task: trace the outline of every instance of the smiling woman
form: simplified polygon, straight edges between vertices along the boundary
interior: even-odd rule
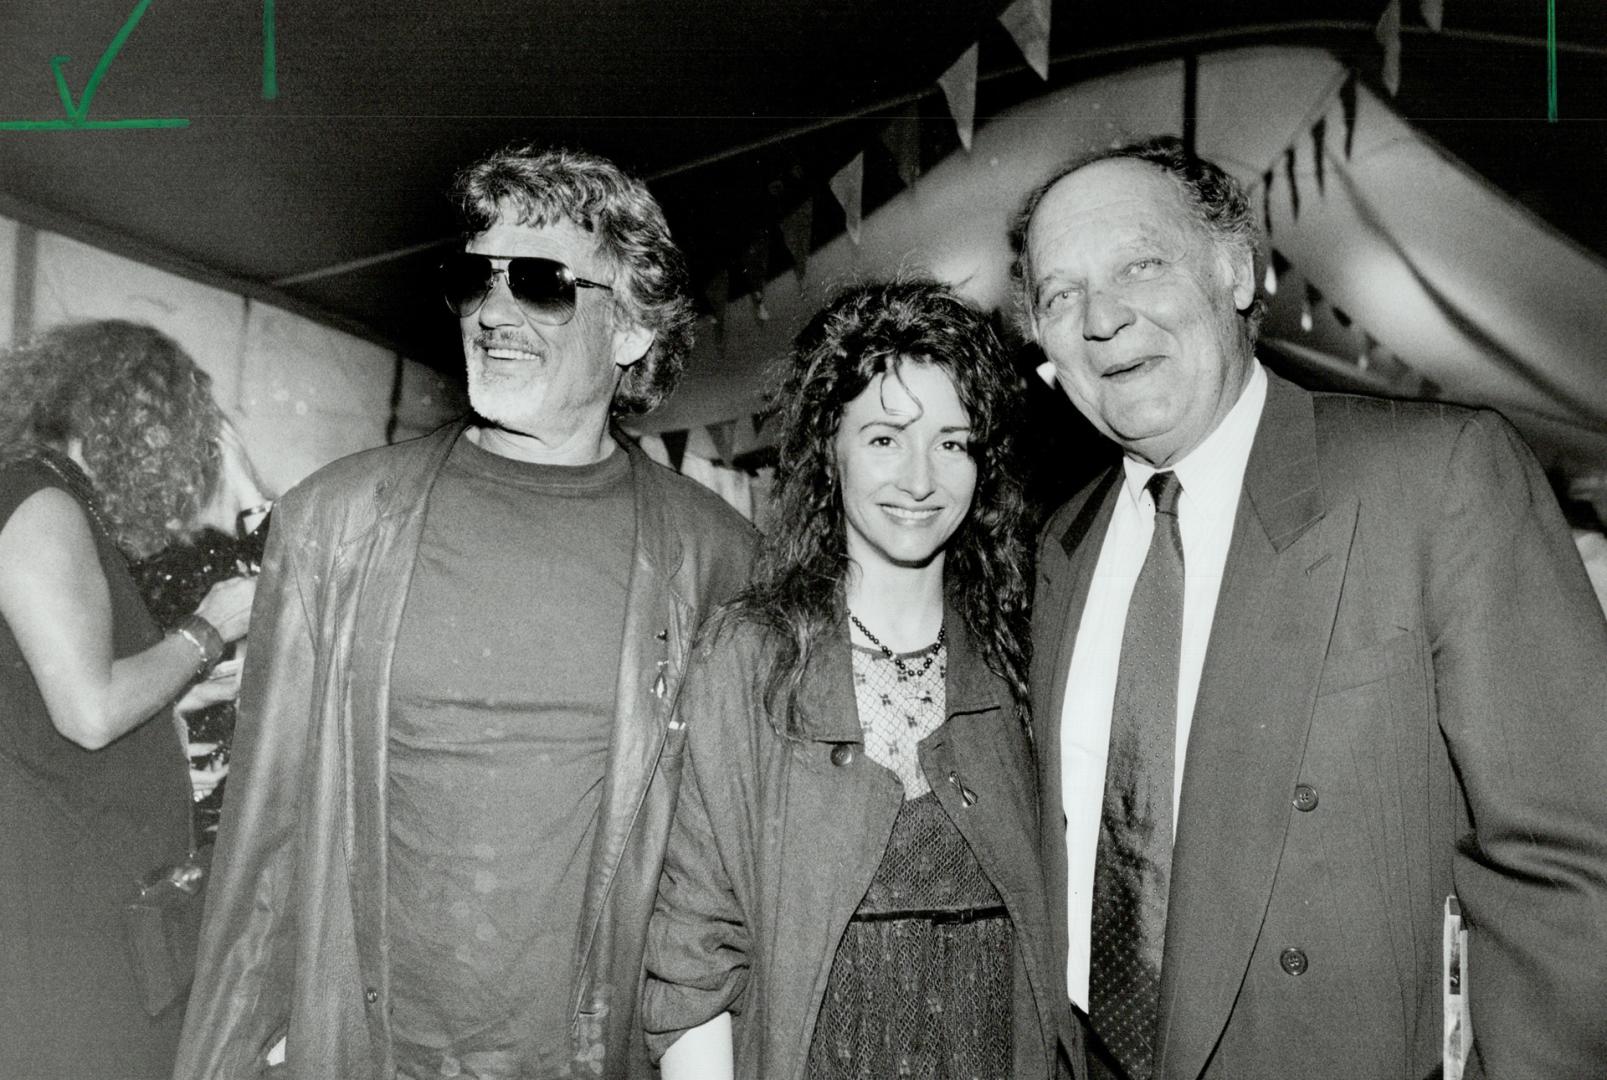
[[[969,453],[970,422],[950,376],[930,362],[898,359],[876,377],[844,409],[836,442],[848,551],[862,585],[869,567],[873,578],[894,567],[926,572],[941,581],[944,546],[967,514],[976,484],[976,464]]]
[[[833,1078],[883,1075],[1041,1077],[1053,1074],[1055,988],[1048,978],[1047,924],[1034,821],[1019,793],[1033,785],[1024,701],[1027,521],[1008,425],[1023,389],[985,317],[935,282],[909,281],[852,288],[835,297],[801,332],[778,401],[781,417],[776,514],[753,586],[707,632],[686,678],[677,713],[688,734],[684,779],[649,938],[643,1021],[667,1079],[740,1076]]]

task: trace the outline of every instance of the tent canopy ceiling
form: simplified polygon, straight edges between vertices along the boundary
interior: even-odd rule
[[[1607,263],[1556,231],[1422,136],[1374,92],[1359,86],[1347,110],[1347,70],[1324,50],[1263,45],[1205,54],[1197,60],[1194,79],[1203,114],[1196,133],[1200,151],[1240,177],[1269,223],[1276,284],[1262,333],[1263,353],[1308,382],[1400,396],[1424,395],[1502,407],[1549,447],[1548,459],[1575,468],[1607,462],[1607,380],[1598,342],[1607,338]],[[766,295],[766,320],[745,304],[731,307],[718,340],[702,342],[688,389],[667,407],[665,426],[688,427],[720,421],[714,385],[731,400],[758,409],[766,382],[750,358],[776,355],[836,281],[858,274],[883,277],[913,266],[932,271],[987,309],[1011,307],[1006,226],[1028,189],[1063,157],[1063,147],[1094,148],[1127,131],[1178,131],[1185,69],[1179,61],[1161,61],[1057,90],[1008,110],[977,135],[971,154],[953,154],[930,170],[912,193],[890,200],[865,218],[858,244],[839,236],[816,251],[803,284],[775,283]],[[1237,122],[1236,109],[1258,117],[1254,125]]]
[[[793,207],[814,201],[813,246],[827,247],[843,228],[825,181],[897,116],[917,116],[923,167],[936,168],[959,148],[935,80],[971,43],[979,44],[978,126],[1045,91],[996,21],[1001,0],[687,0],[668,6],[643,0],[479,0],[183,5],[166,0],[19,0],[0,11],[0,120],[61,120],[71,99],[90,121],[184,118],[187,127],[0,132],[0,212],[328,318],[448,372],[458,368],[451,323],[427,283],[450,225],[440,195],[455,166],[510,140],[583,144],[651,179],[702,286],[742,261],[743,252]],[[1429,33],[1410,0],[1405,3],[1400,113],[1589,250],[1607,251],[1607,222],[1587,196],[1607,168],[1607,4],[1557,3],[1562,123],[1546,125],[1545,10],[1500,0],[1447,0],[1442,33]],[[1380,50],[1372,34],[1383,0],[1249,0],[1208,6],[1185,0],[1095,5],[1055,3],[1049,91],[1133,66],[1245,44],[1321,46],[1377,87]],[[1202,150],[1221,128],[1254,143],[1287,137],[1242,96],[1197,99]],[[885,156],[867,155],[866,213],[902,191]],[[784,270],[785,249],[775,240],[771,272]],[[264,96],[270,70],[278,96]]]

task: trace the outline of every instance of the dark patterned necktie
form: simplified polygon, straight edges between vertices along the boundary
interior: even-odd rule
[[[1184,558],[1177,514],[1181,486],[1172,472],[1156,473],[1146,486],[1156,507],[1152,540],[1129,603],[1119,662],[1093,886],[1089,1010],[1093,1030],[1132,1080],[1149,1080],[1153,1073],[1161,963],[1167,908],[1172,840],[1175,733],[1183,607]]]

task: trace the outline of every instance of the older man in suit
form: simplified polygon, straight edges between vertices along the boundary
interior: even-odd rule
[[[1438,1075],[1445,1013],[1467,991],[1474,1040],[1467,1074],[1507,1078],[1607,1076],[1607,628],[1539,466],[1509,425],[1492,412],[1307,392],[1270,374],[1256,361],[1258,235],[1242,189],[1169,138],[1109,150],[1064,170],[1031,195],[1012,233],[1026,324],[1074,405],[1123,452],[1120,463],[1060,508],[1041,537],[1033,677],[1045,845],[1069,996],[1087,1023],[1090,1073],[1127,1078],[1415,1078]],[[1455,987],[1442,976],[1442,926],[1454,894],[1470,935]]]

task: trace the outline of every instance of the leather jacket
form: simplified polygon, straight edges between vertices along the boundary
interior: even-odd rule
[[[299,1078],[390,1080],[395,1070],[391,1043],[386,884],[386,792],[390,665],[432,484],[464,424],[460,421],[419,440],[355,454],[322,470],[279,501],[253,613],[230,786],[211,881],[194,985],[175,1074],[179,1079],[263,1076],[270,1048],[286,1038],[285,1072]],[[668,721],[695,629],[707,610],[745,584],[756,533],[714,494],[661,466],[626,441],[635,500],[636,548],[628,589],[614,724],[593,854],[584,893],[572,1019],[579,1075],[614,1077],[652,1075],[635,1016],[644,943],[680,770],[663,767]]]

